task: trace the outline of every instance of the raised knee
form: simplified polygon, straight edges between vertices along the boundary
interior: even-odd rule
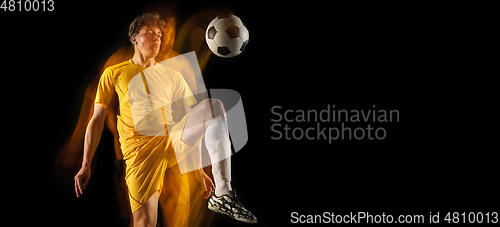
[[[211,99],[212,107],[215,117],[222,116],[225,114],[225,110],[222,102],[218,99]]]
[[[224,111],[224,107],[222,102],[218,99],[211,99],[213,109],[216,110],[220,110],[222,112]]]
[[[222,102],[218,99],[205,99],[200,103],[206,111],[204,112],[208,114],[208,113],[213,114],[211,117],[217,117],[223,115],[225,112],[225,110]]]

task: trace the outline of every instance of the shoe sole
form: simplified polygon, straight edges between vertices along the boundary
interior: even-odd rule
[[[256,221],[254,221],[246,219],[236,218],[231,214],[229,214],[225,212],[218,209],[214,208],[210,206],[208,206],[208,209],[214,212],[228,216],[235,220],[246,223],[253,224],[258,222]]]

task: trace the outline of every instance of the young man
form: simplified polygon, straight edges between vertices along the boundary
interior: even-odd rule
[[[257,218],[240,203],[230,185],[231,178],[230,165],[231,146],[228,135],[225,109],[219,100],[211,99],[204,100],[191,109],[196,102],[187,84],[180,73],[157,63],[155,59],[160,50],[161,44],[162,29],[165,23],[157,14],[145,14],[136,18],[130,25],[129,36],[134,48],[134,54],[132,59],[107,68],[100,79],[95,100],[94,111],[86,131],[82,167],[74,178],[76,195],[80,197],[90,178],[90,165],[101,136],[107,114],[107,108],[115,91],[119,100],[118,129],[123,157],[126,164],[126,182],[129,189],[129,198],[135,226],[155,226],[157,218],[158,195],[163,183],[165,170],[187,156],[191,157],[196,167],[197,177],[203,187],[204,199],[209,198],[209,209],[229,216],[237,220],[249,223],[257,223]],[[201,146],[206,146],[211,159],[215,185],[201,167],[201,152]],[[172,105],[176,105],[184,116],[179,122],[174,122],[172,116]],[[205,136],[205,143],[200,143]]]

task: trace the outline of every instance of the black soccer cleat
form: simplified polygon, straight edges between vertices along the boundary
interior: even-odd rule
[[[223,195],[219,197],[215,195],[215,191],[213,191],[209,199],[208,204],[208,209],[218,213],[226,215],[236,220],[247,223],[257,223],[257,218],[251,212],[247,210],[239,200],[235,192],[236,191],[232,191],[231,195]]]

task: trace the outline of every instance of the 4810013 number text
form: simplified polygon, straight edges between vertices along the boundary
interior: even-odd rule
[[[12,11],[10,12],[19,11],[27,11],[25,12],[34,11],[54,11],[54,4],[55,4],[54,0],[3,0],[3,1],[0,6],[0,9],[4,11]]]

